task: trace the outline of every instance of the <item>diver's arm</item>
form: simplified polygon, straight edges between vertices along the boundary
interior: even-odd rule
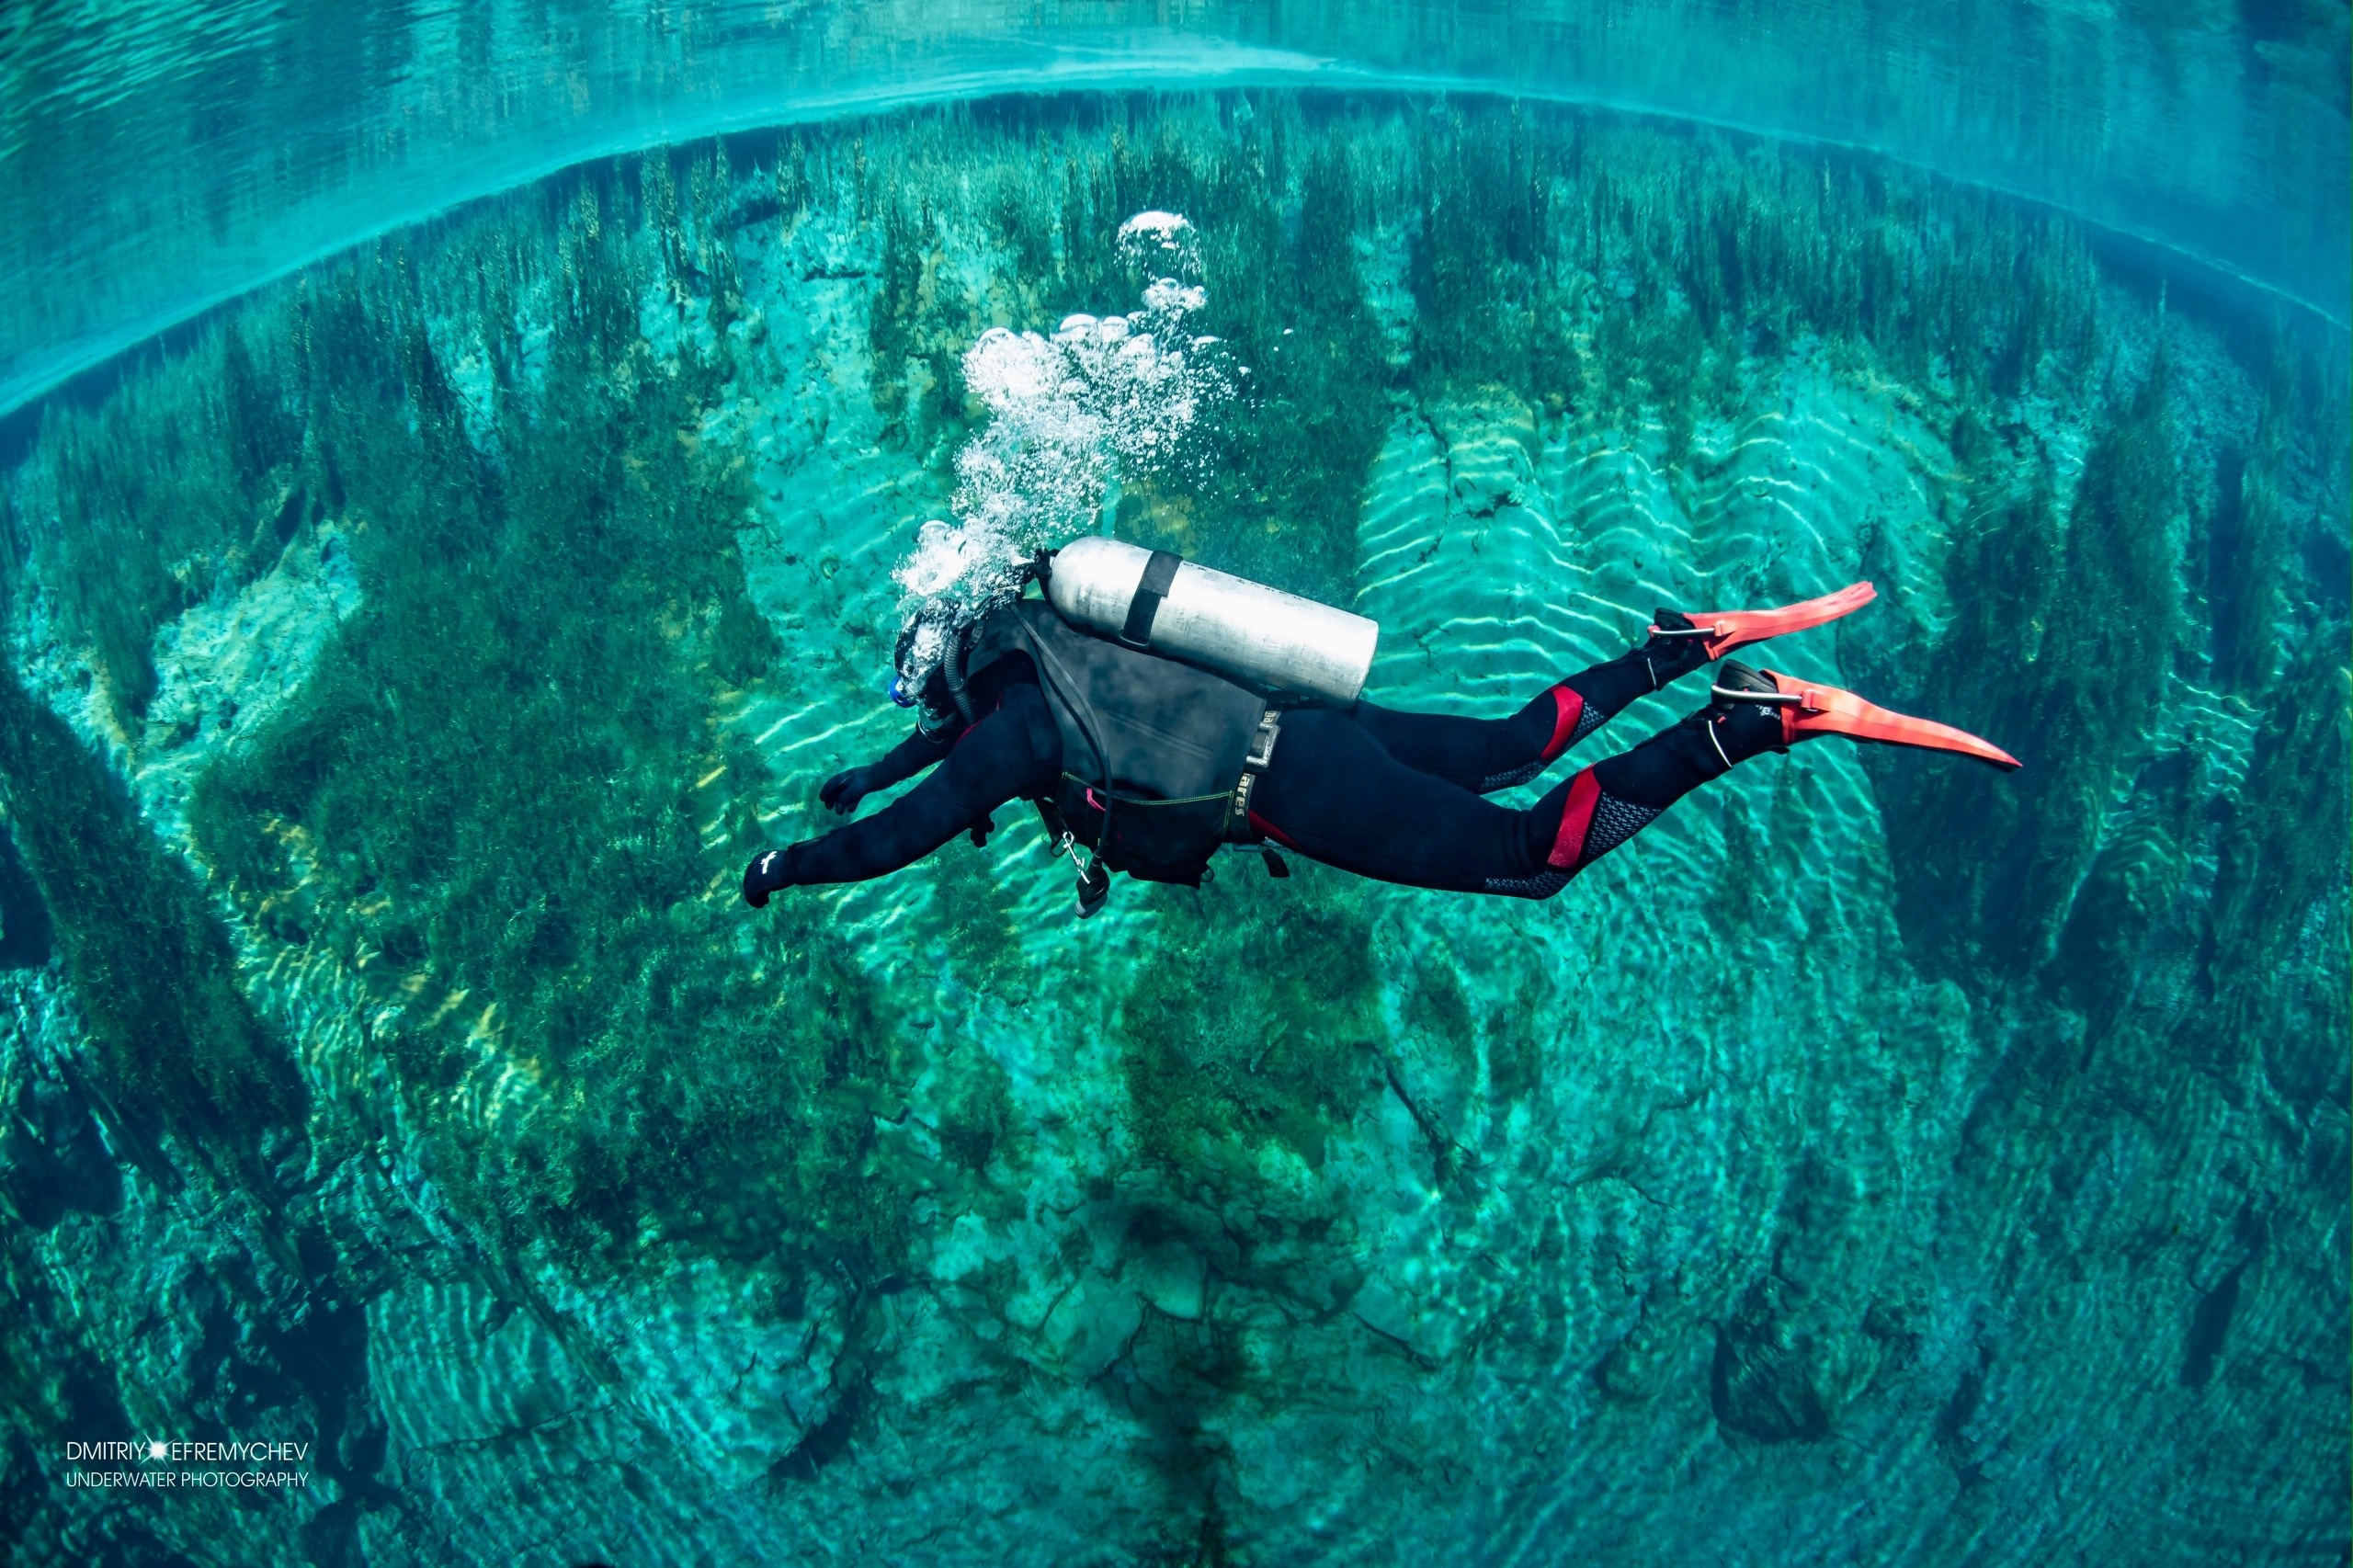
[[[756,906],[765,903],[767,893],[786,885],[866,881],[904,868],[944,845],[959,833],[985,822],[995,808],[1014,799],[1049,794],[1060,778],[1060,735],[1038,687],[1025,685],[1008,690],[1000,707],[963,732],[936,771],[884,810],[817,838],[761,856],[746,869],[745,896]]]
[[[876,762],[835,774],[820,788],[820,802],[840,815],[850,815],[866,795],[889,788],[916,775],[944,758],[972,726],[951,712],[929,730],[920,723],[913,733]],[[970,687],[971,711],[983,715],[995,710],[1016,687],[1037,687],[1034,668],[1027,655],[1015,651],[976,673]]]
[[[820,801],[841,816],[852,813],[865,796],[887,789],[918,774],[946,757],[968,727],[952,719],[949,724],[928,733],[919,723],[915,732],[875,762],[839,772],[820,786]]]

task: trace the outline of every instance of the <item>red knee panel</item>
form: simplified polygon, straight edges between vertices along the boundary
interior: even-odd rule
[[[1585,700],[1579,693],[1563,682],[1551,688],[1556,706],[1555,721],[1551,736],[1541,754],[1542,759],[1547,764],[1556,759],[1567,746],[1585,709]]]
[[[1546,862],[1557,870],[1574,870],[1577,866],[1600,793],[1593,767],[1588,767],[1576,774],[1570,783],[1554,844]]]

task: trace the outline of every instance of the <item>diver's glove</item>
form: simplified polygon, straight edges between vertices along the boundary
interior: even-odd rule
[[[877,787],[871,780],[872,769],[869,767],[858,767],[842,771],[824,781],[819,791],[820,802],[838,814],[847,815],[854,812],[861,800]]]
[[[742,894],[745,902],[754,908],[765,908],[771,893],[794,884],[794,879],[790,869],[790,856],[787,850],[769,850],[756,858],[747,866],[744,876]]]

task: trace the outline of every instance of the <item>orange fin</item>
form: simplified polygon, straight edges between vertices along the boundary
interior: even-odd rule
[[[1843,617],[1870,602],[1877,596],[1873,584],[1864,580],[1823,597],[1776,608],[1722,612],[1684,612],[1696,630],[1706,636],[1707,657],[1712,661],[1739,647],[1821,625]],[[1647,629],[1654,635],[1691,635],[1654,626]]]
[[[1767,670],[1762,672],[1774,682],[1779,694],[1785,743],[1817,734],[1833,733],[1868,741],[1953,752],[1981,760],[2006,771],[2021,767],[2020,762],[2002,748],[1956,727],[1884,710],[1844,689]]]

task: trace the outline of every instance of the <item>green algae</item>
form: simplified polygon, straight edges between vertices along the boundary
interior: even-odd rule
[[[1224,443],[1195,502],[1199,514],[1215,521],[1197,531],[1202,558],[1231,562],[1230,570],[1328,600],[1344,600],[1353,593],[1358,495],[1387,421],[1386,373],[1349,238],[1361,221],[1360,179],[1335,138],[1311,150],[1302,161],[1295,197],[1278,187],[1287,149],[1273,146],[1256,157],[1249,146],[1213,180],[1167,180],[1159,188],[1174,199],[1194,199],[1197,224],[1211,235],[1204,268],[1220,282],[1203,324],[1230,341],[1255,375],[1243,427]]]
[[[2234,686],[2252,694],[2262,690],[2275,676],[2282,650],[2279,631],[2288,585],[2289,520],[2283,516],[2282,486],[2293,449],[2290,423],[2313,398],[2298,387],[2292,358],[2281,354],[2275,364],[2253,439],[2247,451],[2225,453],[2216,467],[2220,503],[2206,529],[2213,616],[2211,659],[2218,671]]]
[[[1019,1156],[1021,1124],[1006,1071],[995,1062],[977,1052],[961,1052],[953,1060],[953,1081],[938,1101],[936,1135],[943,1154],[974,1173],[985,1173],[994,1159],[1015,1160]]]
[[[1281,1147],[1312,1166],[1322,1165],[1328,1139],[1380,1082],[1376,976],[1370,929],[1329,873],[1310,871],[1265,885],[1233,886],[1238,876],[1200,890],[1157,889],[1158,941],[1121,1003],[1123,1066],[1141,1147],[1179,1179],[1231,1167],[1246,1174],[1260,1146]]]
[[[386,1046],[414,1095],[459,1096],[483,1073],[483,1040],[534,1085],[520,1128],[449,1119],[428,1167],[477,1220],[546,1237],[570,1256],[626,1261],[645,1230],[752,1258],[801,1233],[849,1248],[886,1273],[904,1241],[893,1204],[860,1179],[875,1157],[872,1105],[902,1079],[886,1008],[820,932],[771,921],[752,936],[748,968],[729,939],[724,885],[759,840],[744,804],[722,810],[710,843],[695,781],[717,773],[744,801],[756,794],[757,763],[712,731],[713,708],[776,655],[775,636],[746,604],[733,531],[747,497],[739,460],[701,450],[699,423],[722,377],[689,349],[674,368],[654,364],[622,299],[642,262],[596,192],[584,190],[563,233],[571,290],[529,409],[502,414],[494,463],[475,445],[438,352],[419,333],[353,332],[307,395],[326,412],[312,439],[350,518],[365,606],[328,646],[296,707],[201,778],[189,809],[194,840],[253,918],[288,942],[322,942],[398,992],[464,1000],[394,1030]],[[331,278],[320,316],[346,322],[415,306],[398,261]],[[663,179],[647,175],[653,249],[680,252]],[[395,381],[406,395],[391,406],[368,394]]]
[[[922,452],[935,451],[963,426],[965,397],[961,356],[985,324],[947,262],[937,220],[926,208],[908,212],[894,199],[884,206],[878,285],[870,313],[869,343],[872,355],[869,379],[874,408],[887,419],[886,435]]]
[[[2197,1061],[2234,1081],[2258,1067],[2272,1088],[2301,1103],[2343,1100],[2348,1086],[2344,1051],[2353,1005],[2329,971],[2328,957],[2344,951],[2348,847],[2347,793],[2335,769],[2308,766],[2311,757],[2341,756],[2353,743],[2353,699],[2346,662],[2347,627],[2341,620],[2309,635],[2282,675],[2281,696],[2266,715],[2238,806],[2222,828],[2211,912],[2198,954],[2200,989],[2211,1001],[2186,1029]]]
[[[2200,836],[2198,816],[2206,796],[2196,756],[2177,750],[2155,758],[2143,770],[2128,821],[2109,833],[2085,871],[2054,946],[2052,963],[2060,989],[2086,1015],[2089,1035],[2096,1040],[2114,1027],[2138,977],[2140,954],[2180,895],[2193,869],[2191,856]]]
[[[1903,381],[1923,382],[1938,366],[1965,384],[2014,393],[2042,377],[2084,374],[2097,352],[2097,290],[2089,256],[2075,232],[1978,194],[1897,177],[1866,160],[1827,152],[1796,156],[1753,143],[1622,131],[1601,119],[1541,108],[1472,104],[1431,116],[1418,127],[1412,281],[1416,304],[1414,376],[1426,387],[1495,381],[1554,413],[1579,407],[1620,423],[1641,410],[1663,424],[1668,455],[1681,457],[1695,416],[1732,402],[1739,360],[1806,335],[1871,349]]]
[[[2014,977],[2046,961],[2061,913],[2097,847],[2118,783],[2140,765],[2179,638],[2181,586],[2175,569],[2181,506],[2165,361],[2161,356],[2094,442],[2063,525],[2047,464],[2029,454],[1996,454],[1984,427],[1966,417],[1955,429],[1955,451],[1982,486],[1946,563],[1947,590],[1960,612],[1934,650],[1919,655],[1916,701],[1969,730],[2006,736],[2025,765],[2018,788],[2003,788],[1981,769],[1905,770],[1881,785],[1899,877],[1899,907],[1925,958]],[[1999,599],[1983,591],[1989,582],[2009,586]]]
[[[213,377],[167,394],[152,385],[133,386],[92,413],[50,416],[34,505],[55,516],[59,526],[37,531],[31,541],[37,570],[58,585],[67,634],[90,650],[91,669],[118,723],[133,725],[143,716],[156,682],[150,645],[156,630],[223,584],[239,585],[266,570],[282,545],[311,515],[315,503],[297,480],[301,422],[276,394],[267,343],[258,357],[241,329],[221,331]]]
[[[83,1011],[92,1074],[84,1089],[102,1107],[114,1134],[152,1179],[170,1184],[179,1179],[160,1141],[169,1133],[181,1159],[219,1164],[233,1180],[265,1188],[275,1187],[264,1144],[271,1131],[302,1128],[309,1096],[282,1040],[260,1021],[242,987],[228,935],[188,868],[148,835],[117,780],[60,718],[32,699],[11,674],[0,678],[0,796],[52,919],[63,966]]]
[[[1040,980],[1022,953],[1014,908],[1002,885],[994,858],[985,856],[967,840],[952,843],[938,854],[932,921],[939,930],[952,971],[976,994],[1023,1001]],[[1017,801],[1000,815],[1021,808]]]

